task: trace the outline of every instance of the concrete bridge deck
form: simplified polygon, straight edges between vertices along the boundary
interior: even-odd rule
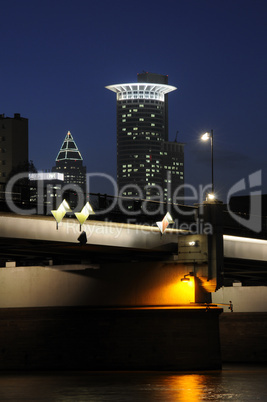
[[[88,219],[81,227],[76,219],[70,218],[64,218],[57,229],[55,220],[52,216],[24,215],[17,215],[10,213],[1,212],[0,217],[0,224],[1,252],[5,252],[4,244],[8,244],[11,240],[14,248],[20,243],[26,247],[30,247],[32,242],[40,248],[56,249],[55,243],[62,248],[64,244],[74,250],[76,246],[85,245],[92,250],[111,252],[112,248],[123,254],[123,251],[149,252],[152,256],[153,253],[177,253],[177,247],[178,243],[183,243],[184,239],[183,235],[190,234],[189,231],[170,228],[167,228],[163,236],[157,226],[153,226],[119,223],[107,221],[100,221]],[[253,239],[245,237],[235,236],[223,235],[224,255],[227,258],[239,258],[263,261],[267,261],[267,241],[260,239]],[[85,236],[86,233],[86,238],[79,240],[79,238]]]
[[[124,255],[128,255],[132,254],[135,259],[139,257],[152,259],[163,258],[173,253],[177,253],[178,235],[185,232],[174,229],[167,229],[162,236],[158,227],[91,220],[87,220],[81,227],[76,219],[66,218],[59,225],[57,230],[56,223],[53,217],[37,216],[27,216],[1,213],[0,218],[0,236],[1,242],[0,251],[2,258],[6,255],[12,258],[12,255],[25,255],[26,252],[33,256],[53,257],[55,255],[62,256],[66,253],[75,257],[78,254],[84,258],[88,252],[93,253],[97,253],[99,258],[103,259],[105,255],[109,258],[116,258],[116,256],[122,259]]]

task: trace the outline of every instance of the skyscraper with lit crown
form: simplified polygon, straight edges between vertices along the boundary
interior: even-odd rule
[[[85,195],[86,185],[86,168],[83,164],[83,159],[70,131],[68,131],[56,158],[56,165],[52,168],[52,172],[63,173],[64,175],[64,185],[75,184]],[[76,197],[72,196],[72,200]]]
[[[163,195],[165,201],[171,202],[175,190],[180,187],[179,197],[183,197],[183,190],[181,186],[184,182],[184,145],[175,141],[168,142],[168,94],[178,88],[168,85],[168,76],[149,73],[138,74],[138,82],[112,85],[105,87],[116,93],[117,101],[117,184],[123,196],[142,197],[149,199],[155,196]]]

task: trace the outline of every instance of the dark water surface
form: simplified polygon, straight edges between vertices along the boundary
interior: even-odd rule
[[[74,402],[85,401],[104,402],[108,401],[112,402],[139,401],[187,401],[191,402],[202,401],[267,401],[267,366],[249,366],[225,365],[221,371],[189,372],[87,372],[46,372],[24,373],[0,373],[0,402],[11,401],[55,401]]]

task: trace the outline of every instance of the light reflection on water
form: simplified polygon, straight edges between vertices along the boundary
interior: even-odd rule
[[[222,371],[211,371],[194,373],[172,372],[63,372],[9,373],[0,373],[0,402],[10,401],[14,402],[25,401],[76,402],[83,401],[105,402],[146,401],[176,401],[185,402],[208,401],[267,401],[267,367],[251,366],[225,366]]]

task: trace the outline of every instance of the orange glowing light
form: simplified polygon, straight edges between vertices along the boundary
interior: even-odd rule
[[[168,393],[172,398],[172,400],[178,400],[181,402],[197,402],[201,400],[205,394],[206,390],[205,385],[205,376],[194,374],[175,375],[168,377],[167,381],[165,380],[168,384]]]

